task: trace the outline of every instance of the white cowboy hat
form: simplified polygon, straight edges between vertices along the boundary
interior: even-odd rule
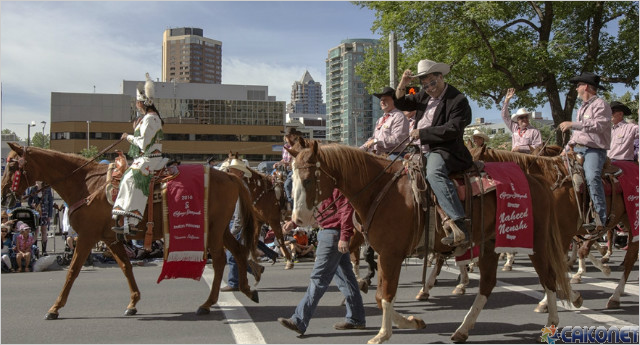
[[[243,172],[245,177],[249,178],[253,175],[252,174],[247,168],[247,164],[242,161],[238,159],[232,159],[230,163],[225,167],[227,171],[229,168],[233,168],[239,170]]]
[[[419,61],[417,69],[417,74],[411,77],[414,78],[418,77],[436,72],[440,72],[443,76],[449,73],[450,69],[449,65],[443,63],[439,63],[426,59]]]
[[[530,117],[531,113],[524,108],[520,108],[517,112],[511,115],[511,121],[513,122],[517,122],[517,118],[521,116],[525,115],[528,117]]]
[[[483,138],[485,141],[489,141],[490,139],[488,135],[483,132],[482,132],[478,130],[474,130],[473,134],[471,135],[475,137],[475,136]]]

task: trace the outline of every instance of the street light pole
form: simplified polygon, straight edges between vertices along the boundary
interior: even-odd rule
[[[87,123],[87,151],[89,151],[90,147],[89,135],[90,133],[90,122],[92,122],[88,120],[86,121]]]
[[[30,128],[36,126],[36,125],[35,121],[30,121],[32,122],[28,124],[28,135],[27,146],[30,146]]]
[[[42,126],[43,124],[43,128],[42,132],[43,136],[45,135],[45,131],[46,121],[41,121]]]

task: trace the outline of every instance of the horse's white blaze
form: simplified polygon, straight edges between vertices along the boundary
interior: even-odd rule
[[[298,226],[306,226],[314,223],[313,205],[310,206],[306,204],[306,192],[302,185],[298,171],[295,167],[295,159],[292,164],[293,168],[292,181],[292,188],[293,202],[292,219]]]

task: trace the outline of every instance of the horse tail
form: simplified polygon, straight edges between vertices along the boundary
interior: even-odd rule
[[[244,246],[248,249],[253,259],[256,260],[256,252],[258,232],[258,227],[259,223],[257,221],[251,196],[249,191],[242,180],[238,176],[233,176],[234,181],[238,187],[240,204],[240,211],[242,222],[242,233]]]
[[[570,301],[572,288],[567,274],[568,270],[567,261],[565,257],[565,253],[566,249],[562,242],[560,231],[559,231],[553,227],[547,227],[550,237],[545,244],[545,255],[549,255],[549,274],[555,276],[556,284],[556,294],[558,299],[561,300]]]

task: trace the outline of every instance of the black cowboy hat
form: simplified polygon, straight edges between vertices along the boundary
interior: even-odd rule
[[[302,136],[303,134],[303,133],[299,131],[294,127],[287,127],[285,131],[281,131],[281,133],[287,135],[287,136],[291,135],[295,135]]]
[[[600,86],[600,76],[590,72],[581,72],[583,73],[579,76],[574,77],[569,80],[572,83],[577,83],[581,82],[589,84],[599,89],[604,89],[604,87]]]
[[[614,101],[610,103],[610,106],[613,112],[616,109],[622,111],[625,116],[631,115],[631,111],[629,107],[628,107],[622,103],[617,101]]]
[[[387,86],[386,88],[385,86],[381,93],[374,93],[374,96],[377,96],[375,97],[380,98],[385,95],[390,96],[395,99],[395,90],[392,88]]]

